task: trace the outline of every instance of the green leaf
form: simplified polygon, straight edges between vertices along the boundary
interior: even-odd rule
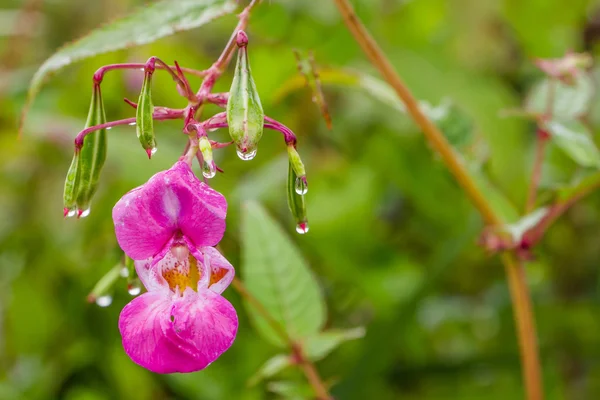
[[[563,121],[558,119],[554,119],[545,124],[546,129],[558,147],[559,147],[577,163],[582,166],[589,167],[600,167],[600,152],[592,140],[587,127],[582,123],[576,120]]]
[[[248,384],[249,386],[253,386],[261,381],[272,377],[287,367],[292,365],[292,361],[289,355],[283,354],[278,354],[267,361],[263,364],[253,376],[249,379]]]
[[[176,2],[169,0],[163,0],[146,6],[131,15],[115,21],[93,31],[84,37],[64,46],[43,63],[34,76],[31,82],[28,96],[31,103],[46,77],[64,67],[81,60],[100,54],[153,42],[159,39],[172,35],[177,32],[190,30],[196,28],[234,11],[236,7],[236,2],[232,0],[180,0]]]
[[[245,205],[242,229],[242,278],[248,290],[281,326],[292,340],[301,340],[320,331],[325,321],[325,307],[321,292],[316,280],[300,253],[288,236],[258,203],[250,202]],[[248,308],[255,322],[257,331],[267,340],[273,344],[280,346],[286,345],[265,319],[251,304],[247,303]]]
[[[321,332],[307,338],[304,343],[304,350],[308,358],[314,361],[319,361],[325,357],[343,343],[347,341],[364,337],[366,331],[364,327],[357,327],[357,328],[345,330],[332,330]]]
[[[446,99],[437,106],[433,106],[426,102],[421,102],[421,107],[423,111],[436,125],[444,134],[448,140],[450,144],[456,148],[460,148],[471,144],[474,138],[474,125],[472,120],[463,110],[458,107],[450,100]]]
[[[525,102],[525,109],[530,112],[538,114],[545,114],[547,109],[547,103],[550,90],[555,91],[552,95],[553,99],[553,104],[552,115],[556,118],[572,119],[584,115],[589,109],[594,93],[594,86],[593,81],[589,75],[585,73],[577,74],[574,84],[571,86],[557,80],[544,79],[532,88]],[[554,85],[553,90],[549,85]]]

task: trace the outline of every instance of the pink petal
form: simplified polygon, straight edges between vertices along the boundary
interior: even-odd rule
[[[127,304],[120,314],[119,325],[125,351],[134,362],[151,371],[158,373],[188,372],[200,369],[196,359],[167,338],[165,332],[171,326],[170,315],[173,304],[168,297],[156,292],[147,292],[137,297]]]
[[[222,293],[227,288],[234,278],[235,272],[234,268],[224,256],[216,249],[212,247],[203,247],[201,250],[205,257],[205,261],[209,266],[212,277],[211,281],[216,281],[208,287],[208,288],[218,294]]]
[[[195,292],[188,288],[183,297],[177,295],[168,296],[155,292],[148,292],[136,298],[125,307],[121,313],[119,321],[119,327],[123,340],[125,351],[134,362],[154,372],[160,373],[191,372],[203,369],[215,360],[231,346],[236,335],[238,324],[236,312],[233,307],[227,300],[211,291]]]
[[[181,347],[195,357],[202,370],[215,360],[231,346],[237,333],[238,323],[236,311],[227,299],[209,290],[194,291],[190,288],[187,288],[181,300],[176,302],[172,310],[173,320],[173,328],[167,332],[168,336]]]
[[[222,195],[198,180],[187,163],[179,160],[171,169],[155,174],[146,184],[129,192],[118,201],[113,210],[113,217],[117,239],[121,248],[130,257],[136,260],[143,260],[158,254],[175,234],[180,232],[196,246],[215,246],[224,234],[227,203]]]

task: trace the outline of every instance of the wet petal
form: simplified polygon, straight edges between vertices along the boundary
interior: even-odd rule
[[[216,249],[212,247],[203,247],[201,250],[205,257],[206,262],[209,266],[210,274],[211,272],[209,289],[219,294],[223,292],[229,285],[233,279],[235,274],[235,271],[233,267],[225,257]]]
[[[214,246],[221,240],[225,229],[226,201],[222,195],[197,179],[189,165],[180,160],[171,169],[155,174],[147,183],[123,196],[113,209],[113,217],[117,239],[124,252],[130,257],[136,260],[142,260],[157,255],[175,234],[180,232],[196,246]]]
[[[173,303],[170,297],[156,292],[147,292],[133,299],[121,312],[119,320],[119,326],[125,351],[134,362],[151,371],[158,373],[189,372],[199,370],[205,366],[195,357],[181,348],[168,338],[167,331],[172,330],[171,311]]]
[[[193,356],[200,368],[204,368],[215,360],[231,346],[237,333],[238,321],[236,312],[232,305],[223,297],[209,290],[203,290],[195,293],[191,288],[187,288],[182,298],[174,304],[172,311],[173,318],[172,329],[167,331],[168,337],[181,348]]]

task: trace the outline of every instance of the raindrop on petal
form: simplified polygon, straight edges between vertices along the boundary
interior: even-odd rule
[[[305,176],[301,177],[300,176],[296,178],[295,185],[295,189],[296,193],[300,195],[304,195],[307,193],[308,189],[307,181]]]
[[[96,304],[101,307],[107,307],[112,303],[112,299],[113,300],[111,295],[105,295],[98,297],[96,300]]]
[[[301,222],[297,224],[296,229],[297,233],[301,234],[305,234],[309,231],[309,227],[307,222]]]
[[[238,157],[242,160],[246,161],[251,160],[255,157],[257,153],[257,149],[255,147],[255,149],[248,151],[244,152],[238,149],[236,150]]]

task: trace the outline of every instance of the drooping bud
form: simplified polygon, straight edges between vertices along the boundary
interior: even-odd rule
[[[79,171],[80,150],[76,149],[66,177],[64,188],[64,194],[63,198],[64,202],[64,217],[74,217],[77,213],[76,199],[79,180]]]
[[[306,194],[308,190],[308,186],[307,181],[304,165],[296,149],[293,145],[288,145],[288,153],[290,164],[294,170],[296,177],[294,184],[295,190],[297,194],[302,195]]]
[[[288,201],[288,205],[296,223],[296,231],[300,234],[304,234],[309,231],[305,200],[303,194],[298,194],[296,187],[296,182],[298,177],[290,159],[288,171],[287,191]]]
[[[199,139],[199,148],[203,158],[202,165],[202,172],[204,177],[209,179],[214,177],[216,173],[216,166],[213,159],[212,147],[210,142],[206,136],[201,136]]]
[[[76,180],[76,199],[77,213],[78,217],[86,217],[90,211],[90,202],[98,186],[99,177],[106,158],[107,150],[107,142],[106,129],[100,129],[85,136],[83,146],[80,150],[78,165],[78,176]],[[106,123],[106,117],[99,83],[95,85],[86,124],[86,128]]]
[[[156,141],[153,126],[153,115],[154,107],[152,101],[152,77],[154,70],[153,62],[149,61],[146,65],[145,70],[145,75],[140,94],[136,111],[136,130],[137,136],[142,146],[146,150],[149,159],[156,151]]]
[[[243,160],[250,160],[255,157],[258,143],[262,137],[264,120],[264,113],[256,86],[252,77],[248,58],[247,47],[248,40],[247,36],[243,31],[239,31],[237,36],[238,56],[234,75],[227,104],[227,120],[229,128],[229,132],[232,139],[236,144],[238,156]]]

